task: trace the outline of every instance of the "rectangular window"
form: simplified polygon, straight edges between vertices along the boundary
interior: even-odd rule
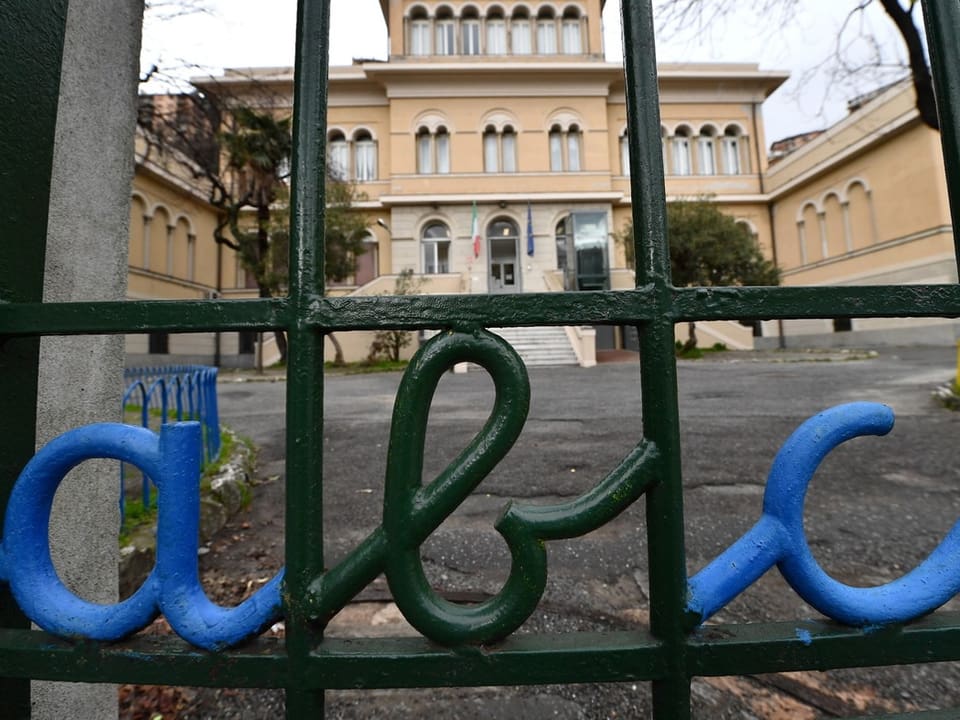
[[[513,21],[511,25],[512,45],[513,54],[520,55],[532,54],[531,37],[531,31],[530,22],[526,19]]]
[[[455,54],[455,30],[453,21],[448,20],[438,21],[436,27],[436,54],[441,55],[451,55]]]
[[[580,171],[581,167],[580,156],[580,134],[577,132],[568,132],[567,139],[568,170],[574,172]]]
[[[499,172],[498,153],[498,139],[496,134],[492,132],[484,133],[483,140],[484,162],[484,170],[488,173],[494,173]]]
[[[674,174],[681,176],[690,175],[691,170],[690,163],[690,148],[688,139],[684,137],[676,137],[673,141]]]
[[[240,331],[238,334],[238,354],[254,354],[256,346],[258,332],[254,331]]]
[[[699,137],[697,148],[698,152],[698,158],[699,174],[704,175],[712,175],[716,174],[716,166],[714,152],[714,145],[712,137]]]
[[[574,19],[570,20],[564,20],[562,24],[562,30],[563,52],[566,54],[578,54],[582,53],[580,26],[579,20]]]
[[[169,334],[165,332],[153,332],[148,335],[148,352],[151,354],[169,354]]]
[[[446,240],[444,241],[435,241],[425,242],[423,246],[424,250],[424,273],[427,274],[449,273],[449,250],[450,242]]]
[[[506,27],[503,20],[487,20],[486,27],[487,46],[486,51],[488,55],[501,55],[506,54],[507,50],[506,43]]]
[[[621,167],[622,175],[626,176],[630,176],[630,168],[629,145],[628,138],[625,134],[620,140]]]
[[[430,55],[430,28],[429,21],[423,20],[417,20],[412,23],[410,36],[411,42],[411,54],[417,56]]]
[[[563,170],[563,164],[562,135],[558,132],[551,132],[549,138],[550,160],[550,169],[555,172]]]
[[[727,174],[739,174],[741,171],[740,154],[740,149],[737,137],[723,137],[722,144],[724,163],[724,172]]]
[[[346,180],[349,176],[349,148],[345,140],[333,141],[329,146],[330,158],[330,173],[332,177],[341,180]]]
[[[462,51],[463,55],[480,55],[480,32],[479,21],[475,20],[465,20],[462,25],[463,43],[463,47]]]
[[[516,134],[508,132],[502,135],[502,168],[503,172],[517,172],[516,159]]]
[[[435,138],[437,161],[437,172],[441,174],[448,174],[450,171],[449,135],[445,133],[438,133]]]
[[[433,174],[432,144],[432,139],[430,135],[426,134],[422,134],[417,137],[417,172],[421,174]]]
[[[555,24],[553,20],[539,20],[537,24],[537,49],[539,54],[555,54],[557,51],[557,42]]]
[[[377,175],[376,170],[376,147],[374,142],[370,141],[363,141],[357,143],[355,147],[356,161],[356,165],[355,169],[357,181],[369,181],[375,179]]]

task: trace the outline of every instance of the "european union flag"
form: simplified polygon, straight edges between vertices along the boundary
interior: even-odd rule
[[[532,222],[531,205],[528,200],[527,217],[527,255],[533,257],[535,250],[534,236]]]

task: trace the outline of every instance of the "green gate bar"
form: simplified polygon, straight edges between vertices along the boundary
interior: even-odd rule
[[[869,633],[824,621],[714,625],[709,632],[694,629],[688,614],[674,334],[674,323],[692,320],[846,317],[960,317],[960,286],[864,287],[674,288],[670,279],[652,10],[650,0],[623,0],[627,95],[637,286],[633,291],[500,296],[324,298],[323,234],[329,2],[300,0],[298,13],[289,297],[246,301],[149,301],[42,304],[41,299],[43,254],[66,0],[11,0],[0,9],[0,24],[9,31],[0,49],[4,77],[0,100],[0,150],[7,168],[0,176],[5,239],[0,245],[0,381],[7,410],[0,432],[0,503],[33,450],[38,337],[45,335],[286,329],[290,338],[287,398],[286,640],[260,638],[234,650],[212,653],[194,649],[175,637],[136,636],[120,643],[69,642],[29,629],[6,595],[0,596],[0,675],[17,690],[2,716],[25,717],[29,707],[24,678],[94,682],[123,682],[286,689],[288,718],[322,717],[325,689],[651,681],[655,718],[677,720],[690,717],[690,681],[694,677],[960,660],[960,613],[940,612],[915,622]],[[324,640],[322,623],[311,620],[311,586],[324,571],[322,514],[323,344],[327,332],[357,329],[445,329],[572,324],[635,325],[640,333],[643,439],[658,450],[652,461],[656,481],[646,492],[651,614],[649,631],[514,636],[484,649],[466,645],[447,650],[422,638]],[[960,9],[955,0],[930,0],[923,4],[941,119],[947,176],[955,218],[960,201]],[[939,711],[913,717],[950,717]]]
[[[0,10],[0,23],[5,38],[0,43],[0,84],[0,155],[6,165],[0,176],[0,304],[42,302],[47,227],[62,55],[65,37],[67,0],[38,0],[34,2],[4,3]],[[40,338],[36,335],[10,337],[0,334],[0,394],[6,410],[0,416],[0,505],[4,508],[16,478],[36,449],[36,411]],[[0,714],[4,717],[28,717],[30,712],[30,683],[5,674],[0,683]],[[0,628],[30,628],[29,622],[17,607],[8,589],[0,589]]]

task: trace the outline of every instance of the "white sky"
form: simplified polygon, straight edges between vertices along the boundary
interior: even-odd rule
[[[791,71],[792,78],[764,104],[767,142],[809,130],[825,127],[843,117],[846,100],[903,74],[904,70],[888,70],[885,76],[875,71],[853,81],[831,82],[822,71],[809,76],[811,69],[830,55],[836,44],[837,32],[854,1],[807,0],[789,23],[780,17],[758,17],[747,8],[713,25],[658,39],[658,59],[662,62],[705,61],[755,62],[763,69]],[[144,32],[142,61],[145,69],[154,63],[183,77],[219,71],[224,67],[285,66],[293,65],[296,0],[208,0],[213,13],[147,22]],[[387,51],[386,29],[377,0],[331,0],[331,64],[349,64],[354,57],[386,59]],[[878,38],[881,51],[893,60],[903,56],[897,33],[875,2],[861,18],[868,33]],[[619,61],[622,57],[618,1],[608,0],[603,17],[605,50],[608,61]],[[872,51],[862,42],[853,44],[851,52],[861,56]],[[846,42],[853,42],[860,25],[856,23],[845,35]]]

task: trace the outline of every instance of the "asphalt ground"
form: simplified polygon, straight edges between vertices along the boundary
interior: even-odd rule
[[[886,437],[857,439],[830,453],[811,485],[804,512],[808,539],[818,561],[837,579],[857,586],[888,582],[923,560],[960,515],[960,469],[955,448],[960,417],[931,400],[932,390],[953,377],[956,357],[953,348],[901,348],[868,353],[722,353],[678,364],[688,573],[693,574],[737,539],[759,516],[766,473],[780,445],[803,420],[827,407],[858,399],[888,403],[898,415],[894,430]],[[429,580],[452,597],[481,598],[498,592],[510,559],[492,524],[510,499],[547,505],[570,499],[595,486],[636,445],[641,429],[639,364],[619,363],[590,368],[530,368],[531,410],[522,434],[511,452],[421,548]],[[796,718],[843,717],[960,706],[960,663],[694,680],[696,718]],[[400,373],[327,377],[325,384],[324,466],[326,558],[330,567],[344,557],[380,522],[391,413]],[[549,543],[549,584],[537,611],[518,632],[629,629],[647,625],[647,554],[643,502],[636,503],[611,523],[583,538]],[[328,718],[629,718],[649,716],[649,688],[643,683],[623,684],[328,693]],[[221,420],[260,445],[259,485],[246,529],[204,557],[208,572],[235,573],[247,561],[251,577],[273,571],[282,562],[284,421],[285,381],[233,382],[226,376],[219,387]],[[483,425],[492,404],[492,383],[481,370],[444,376],[431,406],[424,471],[425,482],[436,475]],[[773,570],[716,616],[719,622],[751,622],[818,617]],[[331,636],[410,634],[381,579],[363,592],[329,627]],[[275,718],[283,702],[280,694],[254,691],[238,704],[233,693],[216,695],[216,713],[189,717]]]

